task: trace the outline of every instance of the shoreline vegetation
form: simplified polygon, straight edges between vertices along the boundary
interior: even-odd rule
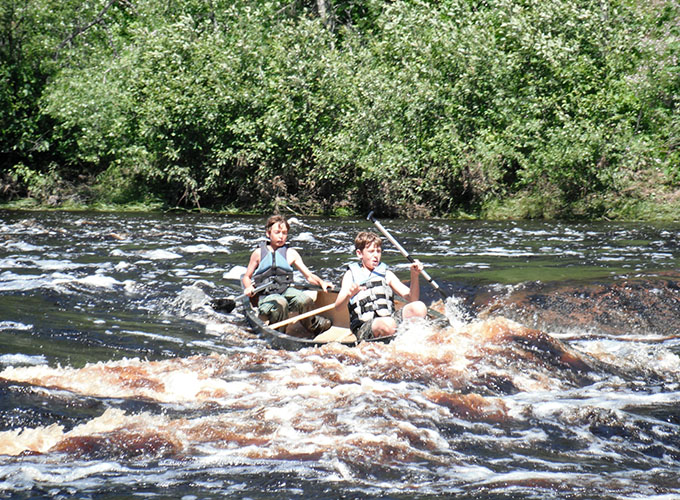
[[[618,199],[603,207],[602,214],[596,216],[585,213],[578,213],[573,209],[569,209],[567,214],[552,211],[546,204],[553,201],[529,196],[523,196],[516,199],[507,199],[493,203],[487,208],[473,212],[462,209],[451,213],[435,214],[422,210],[411,212],[403,210],[395,210],[386,215],[393,218],[435,218],[457,220],[561,220],[584,221],[651,222],[680,222],[680,192],[676,192],[653,194],[650,199]],[[283,202],[270,209],[260,207],[252,209],[245,207],[209,207],[169,206],[160,201],[152,202],[143,201],[120,204],[95,201],[89,204],[79,201],[79,194],[64,192],[64,199],[57,202],[46,201],[32,197],[19,198],[0,204],[0,211],[54,211],[77,212],[127,213],[150,212],[178,212],[248,216],[253,215],[266,216],[273,212],[296,216],[357,217],[364,218],[367,212],[342,206],[330,212],[326,210],[314,210],[302,211]],[[369,204],[366,209],[370,211]]]
[[[567,216],[546,213],[543,203],[540,199],[537,205],[525,200],[507,200],[505,204],[497,204],[480,213],[474,213],[460,211],[448,214],[430,214],[398,212],[389,215],[394,218],[432,218],[456,220],[540,220],[642,222],[672,223],[680,221],[680,204],[675,195],[672,202],[662,202],[638,200],[625,200],[608,210],[606,214],[599,217],[573,215]],[[96,202],[91,204],[86,204],[69,201],[55,204],[43,203],[33,198],[24,198],[0,204],[0,211],[18,211],[27,212],[50,211],[116,213],[162,213],[178,212],[241,216],[270,216],[271,210],[248,210],[244,208],[223,207],[219,208],[204,208],[176,206],[172,207],[166,206],[162,203],[132,203],[121,205]],[[365,217],[365,212],[344,208],[340,208],[332,212],[311,211],[301,212],[284,204],[273,211],[291,216],[326,217]]]
[[[674,1],[608,0],[597,2],[566,0],[303,0],[282,1],[232,0],[165,2],[158,0],[96,0],[85,4],[71,0],[9,0],[0,4],[0,210],[191,211],[233,214],[287,213],[296,215],[359,216],[374,210],[378,216],[413,218],[679,221],[680,214],[680,4]]]

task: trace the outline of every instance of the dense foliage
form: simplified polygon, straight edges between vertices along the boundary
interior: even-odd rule
[[[5,0],[0,5],[0,164],[4,200],[27,195],[44,203],[132,204],[311,213],[379,212],[407,216],[472,214],[490,217],[640,217],[646,208],[677,210],[680,175],[680,26],[680,8],[676,1],[616,0],[276,0],[184,0],[180,2],[150,0]]]

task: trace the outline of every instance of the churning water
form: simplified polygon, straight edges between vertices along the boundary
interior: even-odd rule
[[[1,212],[0,227],[0,498],[244,498],[328,498],[623,499],[680,497],[680,225],[627,224],[503,223],[443,221],[381,221],[453,297],[439,306],[451,320],[447,328],[418,321],[403,325],[395,342],[346,348],[336,344],[293,352],[275,350],[248,328],[238,311],[222,316],[209,307],[210,299],[240,293],[236,281],[263,232],[263,218],[180,215]],[[290,241],[316,273],[338,284],[345,265],[352,260],[352,242],[356,231],[373,228],[368,220],[293,219]],[[403,279],[408,276],[406,260],[385,241],[384,259]],[[439,299],[423,279],[421,288],[428,302]]]

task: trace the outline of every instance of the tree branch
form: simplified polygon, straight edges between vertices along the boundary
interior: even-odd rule
[[[105,15],[112,6],[117,0],[109,0],[106,5],[91,22],[84,26],[80,26],[76,27],[72,33],[58,45],[55,55],[55,60],[59,53],[64,47],[70,43],[77,37],[91,28],[97,24],[101,23]]]

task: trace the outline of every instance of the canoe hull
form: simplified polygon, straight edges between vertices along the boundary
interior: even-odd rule
[[[356,338],[349,328],[349,312],[346,307],[341,310],[332,309],[321,314],[332,321],[332,327],[327,331],[315,336],[306,330],[299,321],[282,328],[286,331],[273,330],[259,316],[256,308],[252,306],[248,298],[243,298],[243,309],[246,317],[252,328],[265,338],[275,347],[290,350],[295,350],[306,347],[316,347],[333,342],[338,342],[352,347],[358,343]],[[326,291],[314,286],[295,286],[311,296],[314,302],[312,308],[316,309],[334,303],[340,290],[336,289]],[[391,336],[367,340],[367,342],[389,342],[395,337]]]

